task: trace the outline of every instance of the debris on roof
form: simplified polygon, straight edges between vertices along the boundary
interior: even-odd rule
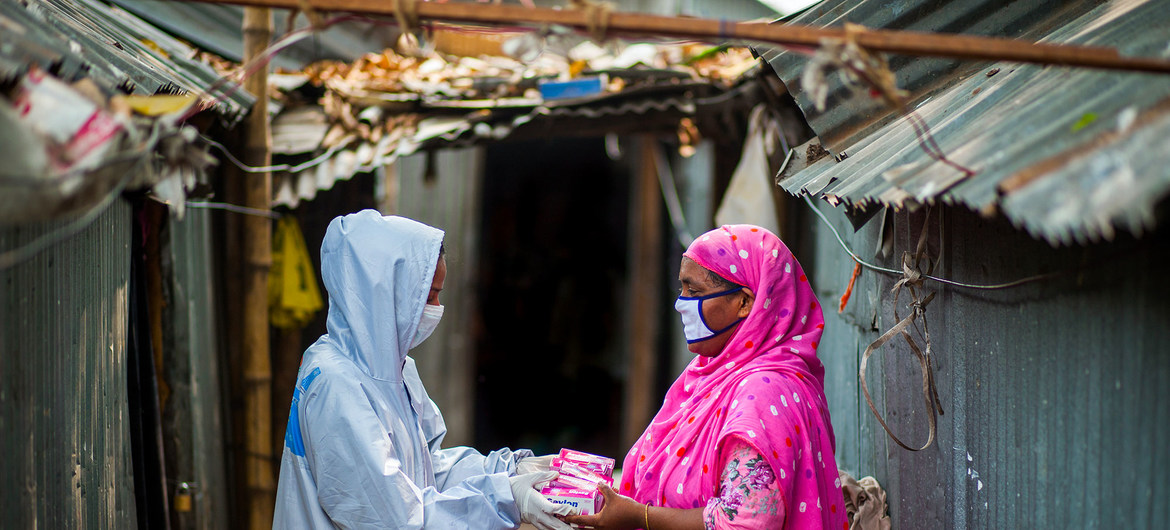
[[[84,78],[91,79],[108,97],[117,94],[202,94],[213,87],[220,77],[209,65],[199,60],[197,50],[127,12],[95,0],[23,0],[0,3],[0,18],[3,29],[0,33],[0,80],[14,81],[26,73],[34,65],[66,82],[74,82]],[[213,104],[214,111],[230,124],[238,120],[250,108],[254,98],[245,91],[235,89],[233,83],[227,83],[207,98],[232,93]]]
[[[214,160],[196,140],[197,132],[180,119],[191,106],[210,110],[227,125],[238,121],[251,105],[254,98],[231,83],[219,83],[220,76],[193,49],[130,14],[94,0],[23,0],[0,3],[0,87],[0,120],[5,141],[0,142],[0,159],[7,161],[0,169],[0,223],[18,223],[48,219],[109,203],[106,199],[126,189],[152,189],[156,197],[171,204],[177,215],[181,215],[186,191],[194,187]]]
[[[488,55],[473,57],[432,53],[421,56],[405,56],[391,50],[368,54],[353,62],[323,61],[294,72],[282,71],[270,76],[276,100],[285,108],[273,124],[274,154],[307,156],[315,163],[274,175],[275,204],[290,205],[312,198],[318,189],[328,189],[336,179],[348,179],[356,172],[367,171],[423,149],[460,146],[515,137],[518,131],[540,127],[555,120],[579,120],[593,127],[572,128],[578,134],[599,134],[637,127],[677,128],[681,119],[695,115],[701,107],[714,109],[744,95],[743,79],[759,65],[749,49],[689,44],[663,45],[642,43],[599,46],[583,38],[561,37],[553,46],[531,34],[521,34],[498,45],[528,60]],[[613,117],[639,116],[639,123],[625,123]],[[660,122],[642,120],[648,115],[656,116]]]

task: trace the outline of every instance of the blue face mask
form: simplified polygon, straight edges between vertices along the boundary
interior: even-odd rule
[[[699,297],[691,297],[679,296],[674,307],[682,316],[683,330],[688,344],[699,342],[718,335],[732,328],[744,319],[740,318],[720,330],[712,330],[707,324],[703,315],[702,306],[703,301],[728,295],[741,291],[744,287],[738,286],[732,289]]]

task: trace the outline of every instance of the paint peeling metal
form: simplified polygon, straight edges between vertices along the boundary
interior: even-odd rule
[[[0,510],[5,528],[131,528],[137,527],[127,392],[128,281],[130,272],[131,207],[119,199],[87,229],[15,267],[0,272],[0,455]],[[70,219],[0,229],[0,251],[12,249],[69,224]]]

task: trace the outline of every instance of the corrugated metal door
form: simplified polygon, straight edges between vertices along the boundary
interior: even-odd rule
[[[215,214],[206,210],[188,210],[183,221],[170,219],[170,267],[164,258],[164,268],[170,271],[169,299],[164,311],[171,333],[165,333],[163,374],[172,391],[164,415],[166,443],[168,454],[168,487],[173,498],[185,490],[191,497],[191,511],[180,511],[180,502],[173,503],[179,528],[217,529],[227,527],[228,508],[225,457],[225,428],[221,406],[220,363],[215,313],[213,251],[210,216]]]

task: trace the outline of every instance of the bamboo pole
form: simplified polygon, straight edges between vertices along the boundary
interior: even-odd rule
[[[826,28],[786,24],[774,24],[616,12],[606,13],[599,10],[532,8],[501,4],[442,3],[408,0],[402,3],[420,21],[424,20],[503,25],[530,24],[555,24],[595,32],[645,36],[649,35],[722,42],[729,41],[751,41],[786,46],[819,47],[823,39],[845,39],[846,31],[840,28]],[[1122,56],[1114,48],[1060,44],[1037,43],[1016,39],[892,30],[860,29],[849,34],[861,46],[872,51],[909,55],[943,57],[969,60],[1008,61],[1121,70],[1170,73],[1170,59]],[[202,2],[246,5],[295,10],[308,5],[316,11],[346,12],[373,15],[395,15],[398,3],[382,0],[191,0]]]
[[[271,390],[272,382],[268,318],[267,278],[271,264],[271,219],[259,216],[245,216],[242,241],[244,261],[243,341],[245,404],[245,455],[247,526],[253,530],[271,528],[275,498],[271,413]],[[245,145],[245,156],[248,163],[255,166],[269,166],[271,158],[271,137],[268,119],[267,90],[267,68],[263,68],[245,81],[245,88],[257,98],[248,118]],[[273,31],[272,13],[268,8],[245,8],[243,23],[244,54],[249,59],[259,56],[268,45]],[[264,172],[245,175],[245,206],[265,210],[271,207],[271,173]]]

